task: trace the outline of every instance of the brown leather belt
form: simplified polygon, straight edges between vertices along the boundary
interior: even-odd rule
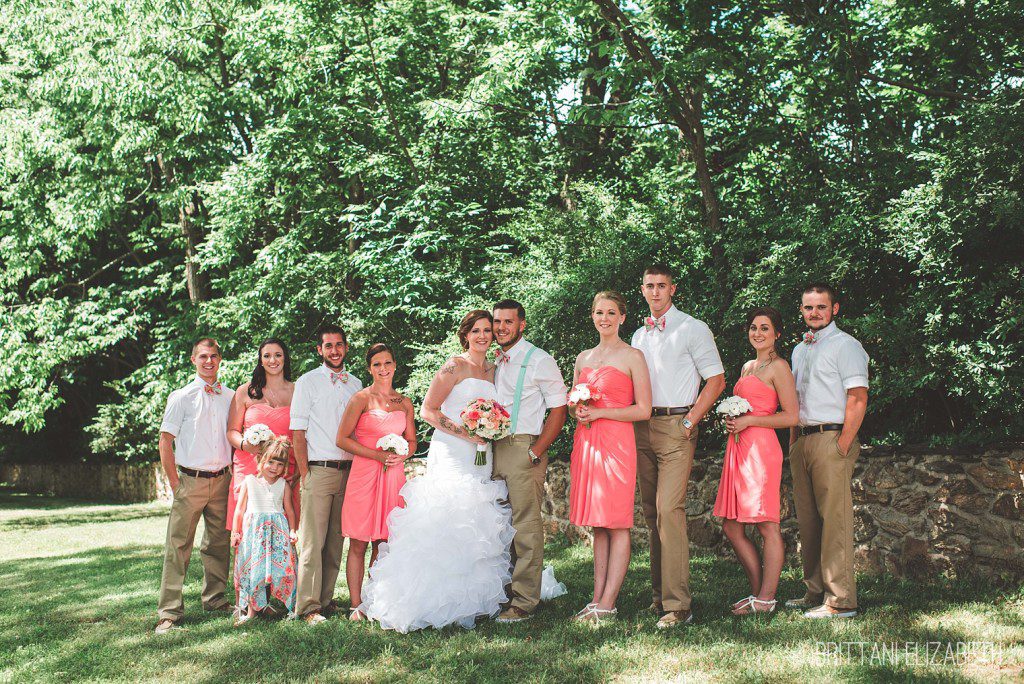
[[[800,431],[801,436],[807,436],[807,435],[833,431],[842,431],[843,427],[843,424],[822,424],[813,426],[801,427]]]
[[[652,417],[658,417],[676,415],[685,415],[691,410],[692,406],[684,406],[682,407],[656,407],[652,408]]]
[[[320,461],[308,461],[308,466],[314,466],[337,469],[338,470],[348,470],[351,466],[351,461],[334,461],[336,460],[329,461],[324,460]]]
[[[206,471],[187,468],[179,465],[177,468],[180,473],[193,477],[209,479],[218,477],[224,474],[230,470],[230,466],[226,466],[218,471]]]

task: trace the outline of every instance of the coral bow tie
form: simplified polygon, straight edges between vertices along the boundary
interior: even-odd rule
[[[649,333],[655,330],[660,331],[664,331],[666,326],[666,318],[664,315],[656,319],[649,316],[645,318],[645,330]]]
[[[507,364],[510,360],[510,355],[503,351],[499,349],[496,353],[496,363],[503,365]]]
[[[332,385],[337,383],[339,381],[343,383],[347,383],[349,379],[349,374],[344,370],[338,372],[331,372],[330,377]]]
[[[814,344],[817,340],[817,334],[813,331],[806,331],[803,336],[803,343],[809,345]]]
[[[212,385],[208,384],[204,385],[204,391],[209,395],[221,395],[223,392],[223,386],[219,381]]]

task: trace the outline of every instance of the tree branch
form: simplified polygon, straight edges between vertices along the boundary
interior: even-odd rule
[[[859,77],[873,82],[909,90],[924,95],[932,97],[938,97],[965,101],[978,102],[984,101],[983,98],[968,94],[946,90],[927,88],[904,80],[890,79],[885,78],[866,72],[859,72]]]

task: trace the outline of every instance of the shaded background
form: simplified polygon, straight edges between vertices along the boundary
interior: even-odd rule
[[[843,293],[840,325],[861,339],[872,358],[873,388],[864,435],[867,442],[959,445],[1010,439],[1024,435],[1023,303],[1024,2],[683,2],[400,0],[385,3],[319,0],[173,2],[169,0],[8,0],[0,17],[0,445],[6,457],[155,460],[156,431],[168,391],[189,380],[189,344],[200,335],[215,335],[224,346],[224,379],[234,386],[251,373],[259,340],[273,334],[291,343],[296,374],[315,365],[311,332],[324,320],[344,323],[354,343],[350,367],[363,376],[361,351],[378,340],[399,346],[402,381],[417,401],[453,343],[454,326],[467,309],[510,295],[526,303],[532,340],[553,352],[567,374],[576,353],[597,341],[587,313],[594,291],[615,287],[630,299],[629,331],[641,323],[640,273],[651,260],[666,261],[680,272],[678,306],[710,323],[723,353],[730,387],[749,354],[742,313],[752,305],[774,305],[787,314],[786,353],[799,336],[798,298],[807,279],[830,279]],[[708,428],[705,443],[720,446],[721,435]]]

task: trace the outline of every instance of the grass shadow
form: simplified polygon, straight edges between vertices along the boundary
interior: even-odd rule
[[[693,558],[691,580],[698,620],[692,627],[662,632],[655,629],[656,616],[646,611],[649,598],[647,554],[635,553],[620,599],[620,619],[595,629],[571,623],[569,617],[587,600],[592,581],[590,550],[559,537],[551,538],[545,554],[570,593],[544,606],[531,621],[508,626],[485,620],[469,632],[456,627],[402,635],[338,618],[312,628],[299,621],[253,621],[240,631],[224,615],[204,613],[199,606],[201,573],[195,556],[185,585],[186,619],[183,628],[161,638],[152,634],[163,549],[157,545],[102,547],[57,556],[0,563],[0,677],[20,681],[79,679],[110,680],[171,679],[201,682],[258,681],[503,681],[596,682],[614,679],[672,679],[725,681],[804,680],[865,681],[991,681],[1019,674],[1024,655],[1018,645],[1024,635],[1019,597],[1007,602],[997,590],[973,583],[941,582],[923,585],[880,577],[861,578],[860,593],[865,616],[854,621],[809,621],[792,612],[781,612],[771,620],[736,618],[727,612],[731,601],[750,592],[740,567],[730,560],[705,556]],[[912,663],[879,663],[850,658],[823,661],[814,644],[863,641],[956,642],[974,638],[1018,644],[1008,667],[993,670],[977,663],[936,667]],[[798,569],[786,568],[779,598],[803,594]],[[142,527],[165,524],[146,515],[136,518]],[[121,519],[135,520],[132,506],[124,506]],[[71,510],[70,519],[102,520]],[[342,603],[347,599],[343,585],[337,590]]]

